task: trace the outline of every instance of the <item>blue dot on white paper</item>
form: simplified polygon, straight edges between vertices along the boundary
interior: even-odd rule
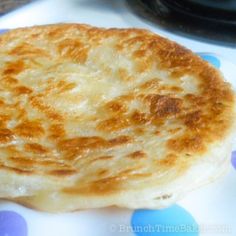
[[[2,34],[8,31],[9,30],[4,29],[0,29],[0,34]]]
[[[0,211],[0,236],[26,236],[28,235],[27,231],[28,232],[26,220],[19,214],[13,211]]]
[[[200,53],[198,54],[202,59],[207,61],[215,67],[219,69],[221,65],[221,63],[219,59],[215,56],[210,54]]]
[[[231,157],[231,162],[234,168],[236,169],[236,151],[233,151]]]
[[[133,213],[131,221],[132,229],[136,236],[194,236],[199,236],[199,230],[198,225],[192,215],[188,211],[178,205],[174,205],[168,208],[159,210],[137,210]]]

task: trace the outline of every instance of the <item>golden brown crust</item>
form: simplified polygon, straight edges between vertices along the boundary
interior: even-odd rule
[[[60,188],[63,194],[93,196],[110,195],[118,193],[132,187],[132,183],[141,179],[140,188],[145,188],[149,183],[154,184],[156,180],[170,169],[177,171],[171,175],[173,179],[190,166],[202,155],[208,151],[210,145],[226,138],[233,125],[235,117],[235,98],[233,92],[217,70],[187,49],[173,42],[145,30],[135,29],[106,29],[76,24],[61,24],[12,30],[0,37],[0,93],[0,151],[2,155],[0,159],[0,170],[12,172],[18,175],[27,175],[42,176],[53,181],[64,178],[74,178],[69,186]],[[183,158],[188,154],[192,158]]]

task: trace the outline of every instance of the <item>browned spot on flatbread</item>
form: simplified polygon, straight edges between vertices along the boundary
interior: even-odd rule
[[[105,155],[107,156],[100,156],[96,157],[89,161],[89,164],[94,163],[100,161],[108,161],[112,159],[114,157],[110,155]]]
[[[125,104],[118,101],[112,101],[108,102],[105,106],[107,109],[108,110],[111,112],[116,113],[123,113],[127,111],[127,108]]]
[[[87,151],[85,150],[90,150],[99,149],[107,147],[108,144],[106,140],[102,138],[94,136],[95,137],[78,137],[70,139],[66,139],[58,142],[58,148],[64,153],[64,157],[68,160],[71,160],[83,157],[83,153]]]
[[[9,85],[16,85],[18,82],[18,80],[12,76],[5,75],[7,76],[3,76],[1,79],[1,82],[6,84]]]
[[[196,111],[189,113],[185,115],[184,119],[184,123],[188,128],[193,129],[197,127],[199,123],[200,121],[201,123],[201,111]]]
[[[159,79],[157,78],[155,78],[150,80],[146,82],[145,82],[138,87],[141,89],[146,89],[144,90],[149,89],[156,89],[156,90],[160,87],[159,83]]]
[[[14,157],[9,157],[8,160],[9,160],[19,167],[23,168],[32,167],[37,163],[36,161],[29,158],[18,156],[12,156]]]
[[[54,108],[46,104],[45,103],[42,99],[41,96],[39,97],[40,96],[36,97],[38,96],[34,96],[30,98],[31,105],[41,111],[49,118],[53,120],[55,120],[59,121],[63,120],[63,119],[62,115],[57,112],[56,112]]]
[[[196,153],[205,151],[205,147],[206,148],[203,142],[203,138],[202,137],[198,135],[192,136],[191,136],[186,135],[182,136],[168,140],[167,145],[168,148],[174,151],[181,152],[185,151],[188,152]]]
[[[126,136],[120,136],[116,138],[108,140],[106,140],[100,137],[95,136],[91,137],[93,136],[89,137],[78,137],[70,139],[63,140],[58,143],[58,145],[59,149],[64,150],[82,149],[86,149],[86,148],[90,149],[94,149],[111,147],[128,143],[131,140],[130,137]]]
[[[119,136],[115,138],[109,140],[108,142],[108,146],[111,147],[122,145],[127,144],[133,141],[131,137],[123,135],[124,136]]]
[[[58,85],[58,86],[60,89],[61,94],[63,92],[65,92],[71,90],[77,86],[76,83],[68,83],[64,81],[60,81]]]
[[[122,185],[122,179],[115,177],[108,177],[95,181],[94,181],[87,185],[83,187],[72,187],[64,188],[62,191],[63,193],[71,195],[78,195],[76,194],[83,195],[91,196],[96,195],[101,195],[113,194],[120,190],[120,189]]]
[[[158,117],[166,117],[170,115],[174,115],[180,112],[181,110],[182,100],[178,98],[174,98],[166,96],[156,95],[151,97],[151,101],[150,110],[151,113]]]
[[[23,61],[21,60],[17,60],[19,61],[8,62],[6,65],[4,70],[3,71],[3,75],[10,76],[16,75],[23,71],[25,69],[25,65]]]
[[[22,175],[30,175],[35,174],[35,172],[31,170],[26,170],[14,167],[8,166],[1,164],[0,165],[0,169],[7,171],[8,171]]]
[[[135,160],[137,159],[141,159],[147,157],[146,153],[142,151],[136,151],[134,152],[133,152],[127,155],[127,157],[128,157]]]
[[[158,161],[158,164],[162,166],[169,167],[174,167],[172,166],[176,165],[177,160],[178,156],[172,153],[171,153],[167,155],[162,159]]]
[[[44,128],[43,128],[41,123],[38,121],[25,121],[21,123],[14,128],[14,132],[19,136],[26,137],[35,137],[37,138],[43,136],[45,132],[44,133]]]
[[[114,117],[100,122],[97,126],[97,129],[100,131],[106,132],[117,131],[127,128],[130,124],[128,119],[124,117]]]
[[[135,124],[142,125],[147,123],[151,121],[150,120],[146,113],[138,111],[139,110],[135,110],[131,115],[131,121]]]
[[[89,48],[78,39],[63,39],[58,45],[58,50],[60,54],[66,58],[67,58],[79,63],[85,63],[87,59],[88,49]]]
[[[9,115],[5,115],[1,114],[0,117],[0,128],[2,128],[4,132],[4,128],[6,128],[6,126],[9,120],[10,120],[10,116]],[[3,103],[2,105],[4,105]],[[10,132],[9,130],[8,132]]]
[[[65,135],[66,134],[63,124],[52,124],[49,128],[50,135],[49,137],[53,139],[57,139],[62,137],[62,139]]]
[[[186,100],[190,102],[194,107],[201,106],[205,105],[207,102],[207,98],[206,98],[202,96],[198,96],[194,94],[189,93],[185,95],[184,98]]]
[[[129,75],[128,71],[124,68],[119,68],[118,71],[118,75],[121,81],[122,80],[124,82],[128,82],[134,80],[134,78],[133,77]]]
[[[67,170],[72,167],[64,163],[58,162],[58,160],[54,159],[46,159],[48,158],[44,156],[44,158],[43,159],[38,157],[32,158],[30,157],[20,156],[21,153],[19,152],[20,153],[16,153],[16,155],[8,158],[8,162],[9,160],[13,166],[13,164],[15,165],[19,168],[30,170],[34,170],[38,169],[39,170],[43,168],[45,169],[45,170],[49,168],[55,170]],[[46,171],[49,172],[51,171]],[[55,174],[56,176],[56,171]]]
[[[46,172],[50,175],[60,177],[64,177],[73,175],[77,173],[77,172],[76,170],[68,169],[59,169],[57,170],[53,170]]]
[[[101,178],[109,174],[109,170],[107,169],[102,169],[98,170],[99,171],[95,174],[100,178]]]
[[[64,157],[68,160],[78,159],[83,157],[83,154],[89,151],[111,148],[119,147],[120,145],[124,145],[130,142],[131,142],[131,138],[127,136],[119,136],[113,139],[107,140],[99,137],[93,136],[95,137],[78,137],[70,139],[63,140],[58,142],[58,148],[64,153]]]
[[[49,152],[48,148],[45,147],[39,144],[35,143],[28,143],[24,145],[25,150],[28,152],[39,154],[44,154]]]
[[[40,48],[38,48],[31,44],[27,43],[22,43],[21,45],[17,46],[10,51],[9,53],[10,55],[19,56],[24,56],[31,57],[29,56],[43,57],[48,56],[48,53],[44,50]]]
[[[2,106],[6,103],[4,101],[0,99],[0,106]]]
[[[14,133],[10,130],[5,128],[1,128],[3,129],[0,129],[0,142],[2,143],[6,143],[12,141],[14,137]]]
[[[59,142],[58,144],[60,149],[62,150],[78,149],[86,148],[93,149],[98,148],[102,148],[107,146],[107,142],[105,139],[98,137],[94,136],[92,137],[78,137],[70,139],[67,139]]]
[[[34,91],[30,88],[25,86],[19,86],[15,88],[14,91],[16,94],[17,95],[25,94],[29,94],[33,92]]]

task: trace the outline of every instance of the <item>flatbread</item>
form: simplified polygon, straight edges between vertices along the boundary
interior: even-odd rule
[[[52,212],[63,212],[81,209],[105,207],[112,205],[131,208],[160,208],[169,206],[194,188],[213,180],[224,172],[229,165],[232,135],[235,129],[235,96],[229,84],[225,82],[219,71],[186,48],[146,30],[138,29],[106,29],[77,24],[59,24],[16,29],[0,36],[0,197],[13,200],[37,209]]]

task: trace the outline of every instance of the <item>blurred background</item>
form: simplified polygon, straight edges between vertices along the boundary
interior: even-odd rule
[[[23,5],[28,3],[32,1],[30,0],[1,0],[0,3],[0,15],[6,14],[7,13],[21,6],[23,6]]]
[[[197,52],[210,52],[224,56],[232,61],[236,61],[236,0],[140,0],[0,0],[0,29],[8,29],[43,24],[47,24],[65,22],[73,22],[84,23],[102,27],[136,27],[149,29],[157,33],[180,43]]]

